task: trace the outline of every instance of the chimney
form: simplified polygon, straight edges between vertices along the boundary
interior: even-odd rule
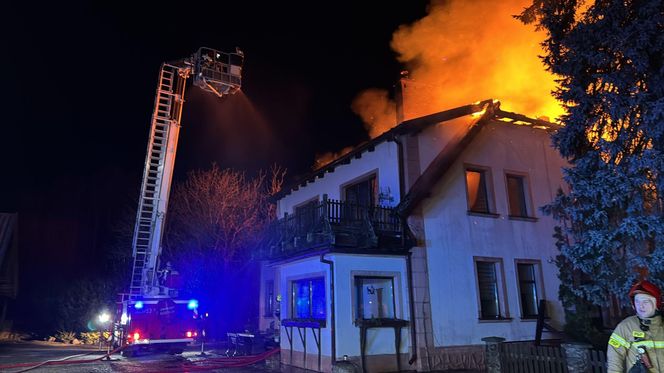
[[[404,121],[404,90],[405,80],[407,80],[409,72],[407,70],[403,70],[400,74],[401,76],[395,87],[396,114],[396,123],[399,124]]]
[[[405,70],[401,72],[401,77],[397,83],[395,89],[397,125],[406,120],[415,118],[419,116],[411,110],[417,106],[418,98],[412,94],[412,87],[414,83],[408,76],[408,71]],[[419,142],[417,136],[402,136],[403,146],[404,187],[403,196],[410,189],[421,173],[419,154]]]
[[[434,100],[436,91],[436,87],[423,83],[417,82],[409,77],[409,72],[405,70],[401,72],[401,76],[395,87],[395,93],[397,124],[407,120],[431,114],[441,110],[439,103]]]

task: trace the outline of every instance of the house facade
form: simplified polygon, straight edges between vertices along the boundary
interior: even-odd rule
[[[330,371],[333,362],[347,358],[367,371],[394,371],[402,369],[429,370],[484,367],[484,337],[497,336],[512,340],[534,340],[535,324],[542,299],[552,324],[561,326],[563,311],[557,299],[558,280],[552,259],[557,255],[552,236],[554,222],[537,208],[551,201],[562,182],[561,167],[565,164],[550,146],[549,133],[556,128],[550,123],[499,110],[499,103],[489,100],[403,121],[398,126],[306,176],[276,196],[279,220],[272,226],[272,243],[265,249],[261,277],[261,330],[275,329],[280,338],[282,363],[319,371]]]

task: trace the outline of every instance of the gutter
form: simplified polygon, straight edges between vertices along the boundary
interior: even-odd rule
[[[336,361],[336,343],[335,324],[336,316],[335,318],[334,283],[335,285],[334,276],[334,262],[325,258],[326,253],[322,253],[320,257],[320,262],[329,265],[330,269],[330,307],[331,313],[330,317],[331,349],[331,364],[334,364]]]
[[[409,304],[411,324],[411,344],[413,347],[413,351],[411,357],[408,362],[411,366],[417,359],[417,342],[416,333],[415,310],[414,301],[413,286],[412,265],[412,261],[411,259],[412,253],[409,248],[408,254],[406,258],[407,262],[407,276],[409,291]]]

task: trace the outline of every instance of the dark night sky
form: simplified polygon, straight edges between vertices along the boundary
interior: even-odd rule
[[[3,121],[0,139],[0,211],[19,211],[21,228],[20,243],[24,275],[52,271],[55,266],[75,268],[97,258],[111,234],[109,229],[122,215],[123,207],[137,203],[158,70],[161,62],[186,57],[202,45],[232,52],[237,45],[244,51],[243,92],[217,105],[208,105],[212,99],[189,87],[174,178],[182,180],[190,169],[209,167],[211,163],[254,171],[278,162],[294,175],[308,171],[316,153],[337,151],[369,139],[359,118],[349,108],[354,97],[363,90],[374,87],[391,90],[402,69],[390,47],[390,38],[399,25],[413,22],[426,14],[426,1],[404,1],[402,5],[383,1],[305,2],[211,2],[214,6],[189,2],[121,6],[114,2],[69,3],[55,2],[13,4],[3,10],[3,78],[9,85],[3,87]]]

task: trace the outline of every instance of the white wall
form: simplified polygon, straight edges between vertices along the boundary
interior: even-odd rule
[[[335,279],[335,295],[336,325],[335,329],[337,344],[336,354],[338,359],[342,355],[360,356],[360,338],[359,327],[354,325],[355,297],[353,279],[353,275],[387,275],[394,276],[396,316],[401,319],[410,320],[408,304],[408,293],[406,263],[405,257],[343,254],[327,254],[326,259],[334,261]],[[322,330],[321,347],[323,356],[331,356],[331,317],[329,286],[330,282],[329,265],[320,262],[320,257],[316,256],[290,263],[275,266],[275,281],[280,285],[276,293],[282,295],[281,314],[282,319],[291,318],[290,311],[291,298],[290,282],[297,279],[320,276],[325,276],[326,290],[327,324]],[[394,332],[392,328],[383,328],[368,330],[365,354],[394,354]],[[404,327],[401,336],[401,353],[408,353],[410,328]],[[308,330],[307,343],[307,352],[313,354],[318,352],[310,329]],[[286,333],[282,326],[280,335],[282,352],[287,353],[290,347]],[[293,346],[294,351],[303,351],[303,345],[294,327]]]
[[[477,119],[470,116],[464,116],[427,127],[425,130],[418,135],[420,168],[424,173],[425,169],[447,144],[449,140],[465,133],[469,125],[477,121]]]
[[[327,318],[325,327],[321,329],[321,347],[322,355],[327,356],[331,356],[331,338],[330,327],[331,323],[330,318],[331,313],[330,306],[329,281],[329,265],[320,262],[320,257],[316,256],[280,265],[275,268],[275,283],[279,283],[276,295],[281,295],[282,299],[280,306],[281,319],[287,319],[292,318],[290,307],[292,295],[290,293],[291,289],[290,285],[291,281],[299,279],[322,276],[325,278],[325,284],[326,312]],[[307,354],[317,354],[318,351],[316,345],[311,329],[306,329],[307,335]],[[291,349],[288,340],[284,327],[281,327],[280,336],[280,341],[282,353],[286,353]],[[304,349],[296,328],[293,328],[293,333],[292,338],[294,351],[303,351]]]
[[[392,257],[369,255],[346,255],[336,254],[327,256],[334,259],[335,267],[335,283],[336,319],[337,357],[345,355],[354,356],[360,356],[360,329],[353,324],[355,317],[355,298],[353,276],[357,275],[366,276],[394,276],[394,288],[396,306],[395,315],[398,319],[410,320],[408,301],[408,287],[405,257],[397,256]],[[395,337],[393,328],[368,329],[365,352],[367,355],[380,354],[395,354]],[[410,345],[409,339],[410,331],[409,327],[404,327],[401,333],[401,353],[407,353]]]
[[[322,200],[323,194],[327,194],[329,199],[342,200],[342,186],[375,172],[377,174],[378,192],[385,192],[389,191],[393,199],[391,206],[396,206],[399,202],[399,183],[398,148],[395,143],[386,141],[376,145],[375,150],[371,152],[367,151],[363,152],[361,158],[357,159],[353,157],[349,164],[338,165],[332,173],[325,173],[323,178],[316,179],[314,183],[309,183],[279,200],[277,206],[277,216],[281,218],[286,213],[293,214],[293,207],[312,199]]]
[[[275,316],[273,315],[265,316],[265,299],[266,291],[265,287],[267,281],[272,280],[275,290],[273,290],[273,297],[274,307],[277,307],[276,300],[276,295],[278,294],[277,287],[278,283],[275,279],[275,269],[267,264],[265,260],[260,267],[260,282],[259,305],[259,330],[264,331],[270,327],[270,322],[275,322],[279,326]]]
[[[557,254],[552,236],[555,223],[550,217],[542,215],[538,208],[552,200],[562,183],[561,167],[564,163],[551,146],[548,134],[542,130],[493,121],[481,131],[440,182],[433,188],[431,197],[424,201],[423,207],[429,275],[434,342],[436,346],[479,344],[484,336],[500,336],[512,340],[534,339],[536,325],[535,321],[521,321],[517,280],[514,259],[540,259],[544,280],[544,298],[552,302],[548,310],[555,326],[563,325],[563,313],[557,294],[558,285],[557,268],[551,261]],[[510,321],[479,321],[478,294],[473,256],[499,257],[503,259],[504,279]],[[467,214],[464,162],[491,168],[497,218]],[[504,175],[506,171],[527,172],[537,222],[508,219],[508,206]]]

